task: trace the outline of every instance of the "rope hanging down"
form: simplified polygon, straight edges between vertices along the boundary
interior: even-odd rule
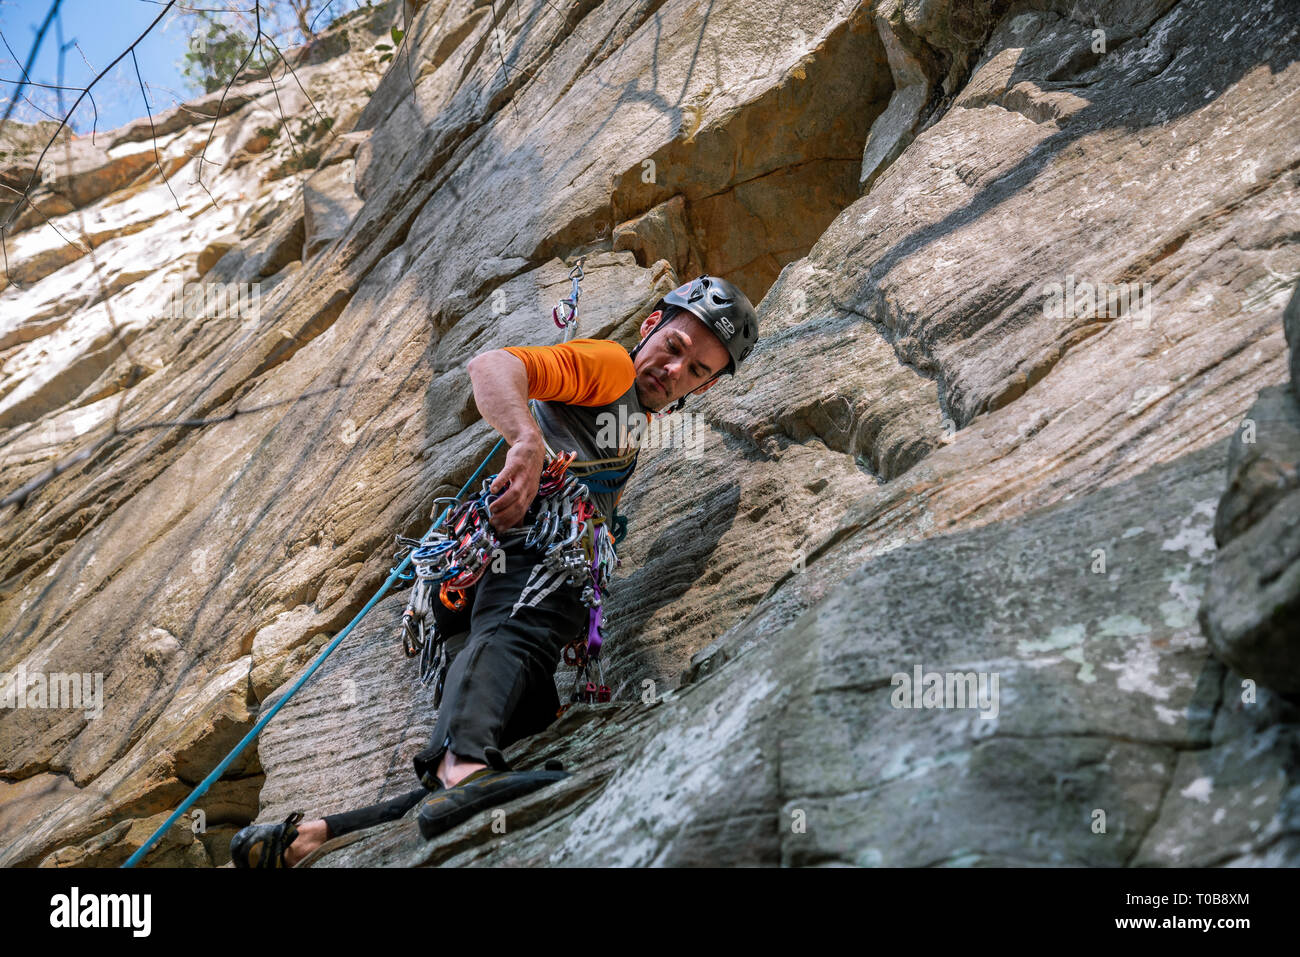
[[[382,586],[345,628],[325,647],[309,668],[267,712],[261,716],[250,731],[195,789],[175,811],[121,867],[132,868],[141,861],[163,835],[221,776],[275,715],[306,682],[327,658],[396,582],[407,577],[404,573],[412,558],[408,555],[391,573]],[[470,488],[506,440],[502,436],[460,491],[458,498]],[[429,530],[430,535],[444,522],[450,511],[448,507]]]

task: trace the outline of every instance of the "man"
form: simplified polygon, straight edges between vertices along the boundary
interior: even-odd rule
[[[460,612],[435,606],[439,634],[460,636],[447,642],[451,660],[432,744],[413,759],[422,788],[381,804],[304,823],[298,811],[281,823],[245,827],[231,842],[236,866],[292,866],[328,839],[400,817],[433,792],[418,814],[421,833],[428,839],[484,809],[508,801],[567,776],[562,770],[512,771],[500,750],[549,726],[559,708],[553,674],[563,647],[585,629],[588,611],[577,588],[523,543],[528,527],[520,527],[536,497],[547,458],[564,449],[578,453],[569,470],[588,486],[600,518],[610,520],[635,465],[636,449],[623,434],[610,444],[610,422],[636,423],[648,412],[680,410],[687,396],[707,392],[724,373],[733,375],[758,339],[758,320],[750,301],[729,281],[703,275],[662,297],[640,328],[642,339],[631,353],[612,340],[579,339],[551,347],[508,347],[476,355],[468,367],[479,412],[506,439],[510,450],[492,485],[491,525],[500,534],[506,569],[483,575]]]

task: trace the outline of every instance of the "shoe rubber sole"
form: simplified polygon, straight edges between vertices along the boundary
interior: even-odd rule
[[[503,804],[571,776],[568,772],[553,770],[529,771],[494,771],[476,779],[437,793],[421,807],[418,816],[418,824],[422,836],[428,840],[471,818],[484,809]]]

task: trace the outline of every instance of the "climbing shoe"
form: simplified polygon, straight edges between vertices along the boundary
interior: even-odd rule
[[[296,825],[301,822],[304,816],[303,812],[293,812],[283,822],[276,824],[251,825],[240,830],[232,839],[230,848],[233,862],[237,868],[285,868],[284,853],[296,838],[298,833]]]
[[[453,787],[437,791],[418,811],[418,824],[422,836],[428,840],[467,820],[485,809],[508,802],[571,776],[562,770],[558,761],[548,761],[544,770],[522,771],[510,770],[497,749],[489,748],[484,750],[490,766],[472,773]]]

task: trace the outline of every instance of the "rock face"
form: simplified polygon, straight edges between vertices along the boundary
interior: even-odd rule
[[[1263,390],[1231,440],[1227,471],[1230,482],[1219,503],[1215,524],[1215,537],[1219,551],[1201,610],[1201,623],[1217,655],[1247,678],[1285,694],[1300,695],[1300,402],[1293,382]],[[1288,339],[1292,314],[1300,304],[1300,285],[1287,308]]]
[[[374,829],[317,864],[1292,864],[1300,862],[1293,783],[1299,715],[1293,701],[1215,638],[1219,620],[1237,628],[1271,585],[1236,573],[1238,541],[1294,557],[1278,534],[1300,510],[1267,485],[1273,445],[1242,446],[1242,420],[1279,407],[1289,364],[1282,314],[1299,272],[1299,11],[1287,3],[1170,0],[721,3],[668,2],[535,7],[494,21],[487,5],[408,3],[405,42],[381,79],[374,43],[403,13],[394,3],[337,28],[347,38],[296,60],[303,90],[251,79],[218,118],[142,139],[139,122],[42,174],[45,213],[76,245],[38,220],[4,236],[11,272],[0,297],[0,433],[7,507],[0,517],[0,672],[103,674],[103,715],[46,707],[0,711],[0,864],[115,865],[151,832],[375,591],[391,565],[392,535],[422,533],[435,498],[458,490],[497,440],[476,412],[464,365],[484,349],[559,340],[549,317],[576,255],[587,255],[579,334],[635,343],[636,326],[664,292],[705,270],[734,279],[759,307],[763,338],[739,375],[687,404],[698,446],[646,450],[622,506],[632,519],[610,603],[609,705],[580,706],[506,755],[526,767],[559,756],[575,777],[507,806],[504,835],[475,820],[426,845],[409,819]],[[168,836],[150,863],[223,863],[221,844],[239,824],[367,804],[416,786],[408,763],[434,718],[393,633],[401,595],[383,601],[200,804],[209,830]],[[987,705],[938,708],[901,685],[929,674],[972,675]],[[129,183],[96,192],[141,152],[152,161]],[[211,132],[202,187],[187,181]]]
[[[718,671],[654,703],[584,706],[517,751],[531,762],[558,756],[575,776],[505,808],[505,834],[480,817],[427,844],[411,819],[396,822],[324,859],[332,865],[453,864],[676,865],[1203,865],[1227,863],[1280,839],[1297,810],[1288,770],[1300,727],[1288,723],[1258,733],[1235,702],[1241,681],[1211,657],[1194,617],[1214,550],[1211,530],[1224,450],[1220,443],[1109,489],[1014,520],[895,549],[846,577],[791,627],[763,637],[744,625],[732,630],[733,641],[749,647]],[[941,673],[985,672],[996,679],[996,706],[960,708],[897,707],[895,674],[913,675],[914,668]],[[1089,554],[1095,549],[1109,556],[1103,573]],[[528,827],[545,815],[547,828]]]

